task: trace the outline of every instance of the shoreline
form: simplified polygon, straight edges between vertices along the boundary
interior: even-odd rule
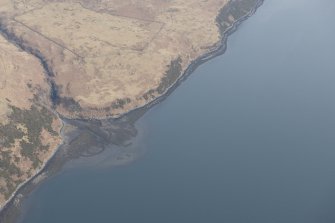
[[[223,32],[221,32],[221,26],[217,23],[219,27],[221,38],[219,42],[215,43],[212,50],[199,56],[198,58],[190,62],[190,63],[185,70],[170,87],[168,87],[164,93],[154,99],[143,106],[137,107],[117,116],[106,118],[108,119],[85,119],[75,118],[70,120],[86,121],[89,120],[95,120],[99,121],[104,120],[118,120],[122,119],[127,116],[131,116],[134,113],[144,110],[146,111],[165,100],[182,82],[186,80],[188,76],[194,72],[199,66],[208,61],[216,57],[224,54],[227,48],[227,43],[228,37],[236,31],[240,25],[255,13],[259,7],[263,4],[265,0],[257,0],[254,6],[244,15],[240,18],[235,21]],[[219,10],[219,13],[216,18],[216,22],[222,12],[226,9],[230,10],[232,2],[230,2],[225,6]]]
[[[59,117],[58,118],[62,124],[60,131],[61,139],[62,137],[62,142],[59,144],[57,146],[54,150],[51,155],[41,167],[41,168],[36,171],[37,172],[25,181],[18,185],[17,189],[14,191],[10,197],[4,204],[0,209],[0,221],[2,216],[2,214],[7,210],[5,209],[11,208],[12,203],[15,203],[15,199],[19,194],[20,190],[28,184],[30,183],[43,174],[43,173],[46,169],[48,165],[55,156],[61,147],[64,145],[65,141],[64,137],[63,136],[63,129],[65,124],[63,120]]]
[[[221,33],[221,28],[217,21],[217,23],[221,37],[220,41],[214,44],[213,49],[206,53],[200,56],[196,59],[190,62],[190,63],[185,70],[170,87],[167,88],[165,92],[153,100],[144,105],[140,107],[135,108],[115,117],[111,117],[104,120],[117,121],[123,119],[127,117],[138,116],[137,114],[140,113],[139,117],[147,111],[156,105],[162,102],[184,81],[201,65],[206,62],[216,57],[224,54],[227,48],[227,43],[228,37],[236,31],[241,24],[255,13],[259,7],[263,4],[264,0],[257,0],[254,6],[244,15],[235,21]],[[14,207],[21,208],[16,206],[16,201],[21,202],[22,197],[18,197],[19,195],[23,195],[19,192],[27,186],[31,186],[35,189],[35,185],[29,185],[36,179],[42,175],[47,172],[49,165],[55,158],[60,149],[65,143],[67,139],[63,131],[66,123],[66,118],[62,117],[61,115],[57,114],[57,116],[61,122],[62,126],[60,132],[61,137],[62,141],[55,149],[51,155],[36,173],[30,178],[20,184],[10,197],[4,204],[0,209],[0,221],[5,217],[6,220],[6,211],[10,211]],[[223,11],[231,9],[231,5],[236,2],[233,0],[233,2],[229,2],[226,6],[219,10],[219,13],[216,18],[216,22]],[[93,119],[68,119],[75,121],[103,121],[103,120]],[[38,181],[36,185],[40,182]]]

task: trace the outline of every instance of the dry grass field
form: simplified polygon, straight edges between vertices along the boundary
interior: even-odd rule
[[[48,104],[48,100],[49,88],[45,76],[43,68],[38,60],[29,54],[19,50],[18,48],[0,36],[0,136],[0,208],[12,194],[20,184],[35,174],[50,157],[54,150],[60,142],[59,131],[60,123],[54,114],[47,110],[44,106]]]
[[[38,9],[29,11],[29,12],[15,18],[20,23],[34,29],[34,30],[75,55],[79,57],[86,58],[107,57],[118,50],[143,51],[157,35],[163,27],[164,23],[111,15],[104,13],[100,13],[84,8],[81,4],[77,3],[70,4],[66,3],[50,3]]]
[[[138,1],[130,0],[68,1],[17,0],[0,6],[0,16],[2,9],[3,26],[13,35],[17,37],[22,45],[28,46],[46,62],[53,74],[51,78],[57,88],[57,111],[68,117],[98,118],[115,117],[137,107],[143,106],[165,92],[175,81],[191,62],[201,55],[213,49],[220,39],[220,35],[216,20],[219,10],[227,4],[228,0],[194,0],[182,1],[150,0]]]

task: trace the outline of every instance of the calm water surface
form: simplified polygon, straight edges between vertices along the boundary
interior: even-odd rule
[[[269,223],[273,222],[294,223],[335,223],[335,43],[335,0],[266,0],[263,6],[230,37],[226,54],[204,64],[165,101],[148,112],[138,123],[139,129],[146,134],[137,147],[145,147],[148,153],[131,165],[114,168],[93,168],[71,169],[47,181],[30,195],[26,202],[27,210],[22,223],[169,223]]]

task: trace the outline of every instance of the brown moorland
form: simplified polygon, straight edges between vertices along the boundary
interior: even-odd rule
[[[73,1],[49,1],[37,0],[23,1],[19,0],[3,4],[2,25],[8,33],[16,37],[20,44],[29,49],[46,63],[51,80],[54,84],[54,90],[57,94],[55,101],[57,111],[64,116],[72,118],[96,118],[117,117],[133,109],[144,105],[161,95],[174,83],[192,61],[201,55],[214,49],[221,38],[216,19],[220,10],[227,4],[229,0],[209,0],[203,1],[195,0],[181,1],[151,0],[135,1],[131,0]]]
[[[50,107],[49,96],[49,87],[46,80],[43,68],[38,60],[27,53],[22,51],[2,37],[0,35],[0,137],[0,207],[4,205],[5,201],[9,199],[18,186],[36,174],[50,157],[61,140],[59,134],[61,124],[56,115],[46,108]]]

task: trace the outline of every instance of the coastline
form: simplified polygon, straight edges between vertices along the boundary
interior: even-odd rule
[[[116,117],[109,118],[108,120],[117,121],[125,118],[126,119],[130,117],[139,117],[154,106],[162,102],[184,81],[202,64],[212,59],[225,53],[227,46],[227,41],[229,36],[235,32],[242,23],[255,13],[258,8],[263,4],[264,0],[256,0],[255,4],[252,8],[223,31],[220,27],[220,24],[216,23],[219,27],[221,38],[219,42],[214,45],[212,50],[200,56],[196,59],[190,62],[190,63],[185,70],[177,79],[173,84],[166,89],[166,91],[156,98],[143,106],[135,108]],[[35,186],[34,180],[48,171],[49,164],[54,160],[61,147],[65,144],[66,140],[66,135],[64,132],[64,127],[66,122],[64,117],[61,117],[58,113],[57,115],[62,124],[60,132],[61,137],[62,141],[54,150],[50,157],[41,167],[33,176],[20,184],[10,197],[4,204],[0,209],[0,221],[4,220],[7,223],[6,213],[5,212],[10,210],[14,206],[16,207],[17,198],[19,203],[21,201],[21,197],[17,197],[22,194],[19,192],[31,183],[33,183],[32,187],[36,187]],[[217,20],[221,13],[226,12],[225,10],[229,10],[232,6],[231,5],[239,1],[231,0],[226,6],[219,10],[219,13],[216,19]],[[77,119],[72,119],[70,120],[87,121],[100,121],[102,120],[87,119],[89,120]],[[240,0],[241,2],[246,1],[244,0]],[[14,216],[15,219],[18,216]],[[40,183],[38,181],[36,184]]]
[[[12,203],[16,203],[15,202],[16,197],[19,195],[20,190],[28,184],[33,181],[40,176],[41,176],[46,169],[51,160],[53,159],[59,150],[59,149],[65,142],[63,134],[64,123],[62,119],[59,116],[58,118],[62,124],[60,131],[61,139],[62,137],[62,142],[56,146],[49,158],[43,164],[32,176],[25,181],[18,185],[18,186],[15,191],[14,191],[10,197],[4,204],[0,209],[0,221],[2,216],[2,214],[7,210],[5,209],[11,208]]]
[[[135,108],[118,116],[109,118],[111,120],[118,120],[122,119],[127,116],[131,116],[132,114],[143,110],[146,111],[156,105],[162,102],[184,81],[202,64],[216,57],[224,54],[227,48],[227,41],[229,36],[234,33],[243,22],[253,15],[262,4],[266,0],[256,0],[255,4],[247,13],[237,20],[233,22],[230,26],[226,28],[226,30],[222,32],[219,24],[217,23],[220,29],[221,38],[219,42],[215,44],[212,50],[200,56],[196,59],[190,62],[190,63],[183,73],[177,79],[171,86],[167,88],[165,92],[161,95],[157,97],[143,106]],[[219,10],[219,13],[216,19],[217,20],[221,13],[222,13],[226,10],[230,10],[231,4],[235,3],[235,0],[231,0],[234,2],[229,2],[226,6]],[[84,120],[82,119],[73,119],[76,120]],[[242,0],[240,1],[246,1]]]

